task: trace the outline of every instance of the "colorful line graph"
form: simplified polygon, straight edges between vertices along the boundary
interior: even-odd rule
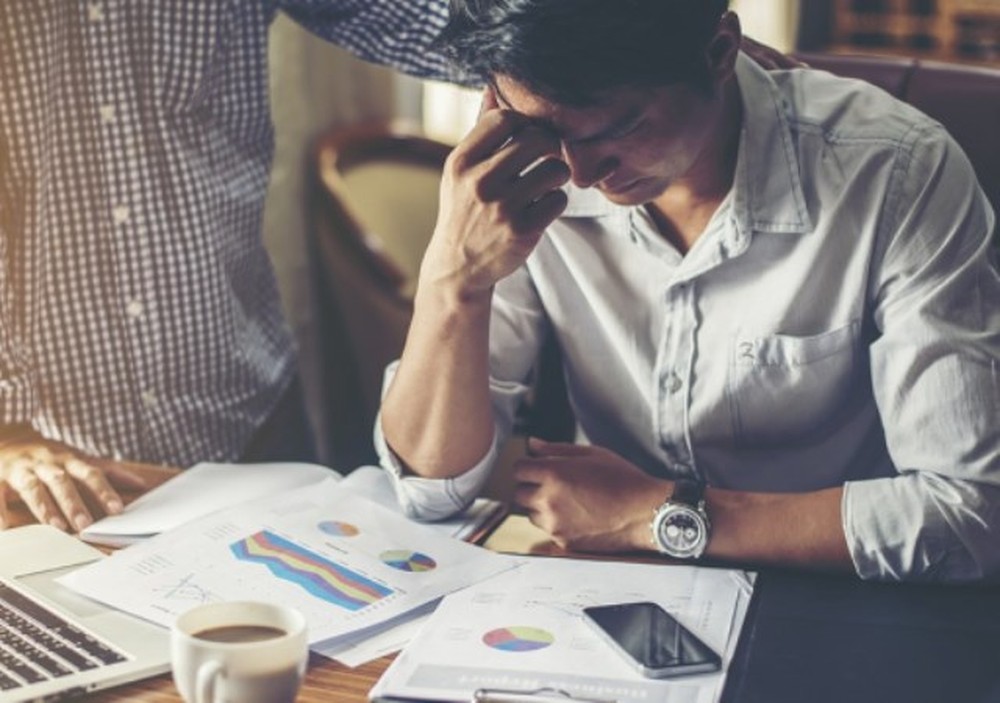
[[[279,536],[272,532],[264,530],[231,544],[230,548],[237,559],[265,565],[276,577],[294,583],[316,597],[352,611],[358,611],[392,594],[391,589],[341,565],[328,560],[315,553]]]
[[[381,553],[379,557],[385,564],[397,570],[411,572],[421,572],[433,570],[437,565],[434,559],[424,554],[407,550],[388,550]]]
[[[554,636],[548,631],[538,628],[526,626],[512,626],[491,630],[483,636],[482,641],[491,648],[503,651],[516,652],[527,652],[542,649],[551,645],[555,640]]]

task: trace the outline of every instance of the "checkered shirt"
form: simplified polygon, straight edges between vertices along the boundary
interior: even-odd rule
[[[295,372],[293,340],[282,314],[274,273],[261,239],[262,213],[273,149],[267,85],[268,26],[280,9],[313,31],[362,56],[421,75],[442,76],[444,63],[426,48],[447,20],[446,0],[1,0],[0,5],[0,385],[0,423],[30,424],[42,433],[95,455],[185,466],[200,460],[233,460],[273,409]]]

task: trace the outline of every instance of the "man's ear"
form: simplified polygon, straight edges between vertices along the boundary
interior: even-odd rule
[[[742,42],[742,32],[738,16],[732,12],[726,12],[720,19],[715,35],[710,42],[706,50],[706,59],[713,86],[717,88],[729,80],[734,75],[736,59]]]

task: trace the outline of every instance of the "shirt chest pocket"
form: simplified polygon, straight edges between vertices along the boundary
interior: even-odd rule
[[[819,435],[847,404],[858,382],[858,322],[812,336],[773,335],[761,337],[739,336],[736,341],[731,362],[727,391],[737,440],[741,445],[760,446],[808,442],[810,437]]]

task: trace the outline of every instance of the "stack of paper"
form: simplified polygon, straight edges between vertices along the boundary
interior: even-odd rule
[[[119,547],[136,543],[214,512],[260,498],[278,496],[285,492],[329,480],[341,480],[355,494],[392,510],[399,510],[391,479],[384,470],[376,466],[360,466],[344,477],[336,471],[318,464],[299,463],[222,464],[216,463],[201,463],[190,468],[128,505],[122,513],[98,520],[79,534],[87,542]],[[495,500],[480,498],[459,516],[433,524],[434,528],[457,539],[469,539],[502,517],[504,505]]]
[[[470,701],[477,690],[505,691],[507,700],[517,691],[530,701],[532,693],[558,692],[572,698],[633,703],[668,700],[672,703],[711,703],[719,699],[752,592],[752,575],[739,571],[688,566],[535,558],[516,568],[446,597],[421,630],[372,689],[370,697],[447,701]],[[667,680],[642,677],[587,626],[580,611],[585,606],[650,600],[658,603],[723,657],[723,669],[718,672]]]
[[[85,595],[167,627],[181,613],[194,605],[213,601],[253,599],[285,603],[301,610],[309,624],[310,644],[331,644],[410,613],[447,594],[512,567],[513,560],[455,539],[437,529],[409,521],[398,513],[358,496],[347,481],[331,479],[212,513],[128,548],[64,577],[65,584]]]

